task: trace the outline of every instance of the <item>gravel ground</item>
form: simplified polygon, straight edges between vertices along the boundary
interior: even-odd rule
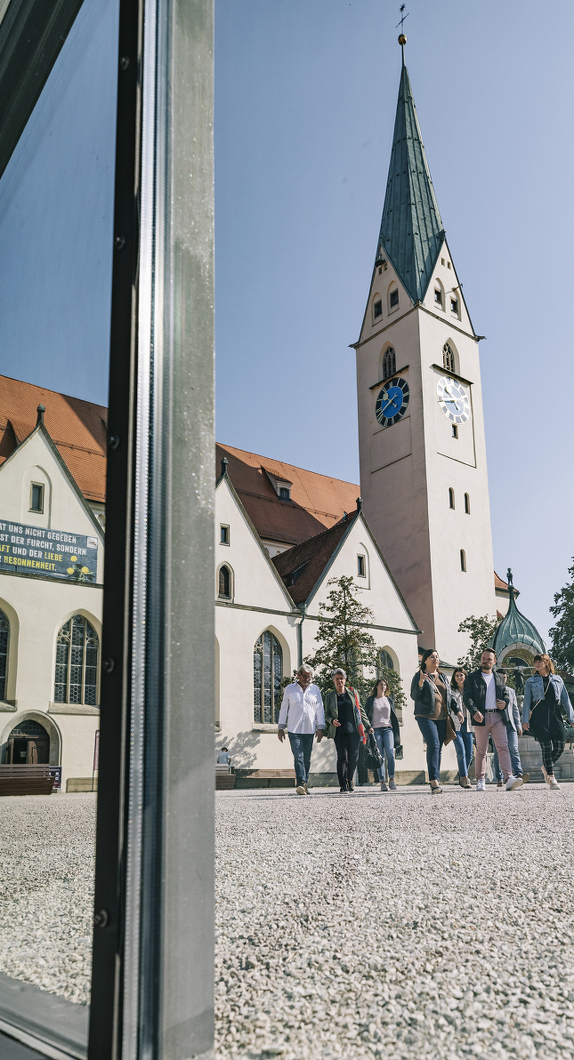
[[[218,797],[218,932],[216,985],[218,1057],[265,1058],[385,1058],[389,1060],[458,1060],[462,1057],[569,1059],[574,1051],[574,957],[572,915],[574,784],[555,792],[534,784],[510,794],[490,788],[483,795],[450,787],[434,798],[427,789],[407,788],[384,795],[361,789],[350,797],[322,789],[303,799],[290,792],[221,792]]]
[[[95,795],[3,797],[0,804],[0,972],[50,990],[75,1002],[86,1003],[89,998],[89,980],[91,968],[95,817]]]
[[[569,1059],[574,1051],[574,929],[572,925],[574,785],[564,785],[558,793],[534,784],[511,794],[490,788],[484,795],[448,787],[439,798],[420,788],[403,788],[393,795],[360,788],[352,797],[321,789],[304,799],[287,790],[218,793],[218,939],[216,953],[216,1022],[219,1060],[281,1057],[285,1060],[383,1058],[395,1060],[460,1060],[464,1057]],[[89,997],[95,799],[93,795],[1,799],[0,971],[84,1004]]]

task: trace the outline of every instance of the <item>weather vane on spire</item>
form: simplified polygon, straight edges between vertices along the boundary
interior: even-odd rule
[[[396,28],[401,27],[401,32],[399,36],[398,40],[401,45],[403,49],[403,58],[404,56],[404,46],[407,42],[407,38],[404,32],[404,20],[408,17],[409,13],[405,14],[405,5],[404,3],[400,5],[401,18]]]

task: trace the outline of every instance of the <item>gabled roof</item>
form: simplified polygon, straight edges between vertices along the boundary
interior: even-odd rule
[[[272,561],[275,566],[295,603],[300,604],[307,600],[323,574],[327,566],[358,517],[361,509],[357,509],[353,514],[329,529],[274,557]]]
[[[360,491],[357,485],[296,467],[287,463],[219,444],[216,450],[216,477],[220,475],[222,457],[228,459],[228,475],[261,539],[294,545],[313,537],[335,524],[348,512],[354,512]],[[292,483],[290,501],[280,500],[269,478],[270,474],[280,481]]]
[[[48,433],[69,471],[85,498],[94,501],[105,502],[107,409],[99,405],[4,376],[0,376],[0,464],[35,430],[38,416],[37,411],[39,403],[45,406],[44,422]]]
[[[428,165],[407,69],[403,58],[391,156],[378,248],[377,257],[388,257],[413,302],[422,301],[428,287],[445,235]]]
[[[545,653],[546,649],[543,641],[535,626],[517,609],[514,598],[515,592],[512,580],[512,573],[510,568],[507,573],[509,595],[510,599],[507,614],[499,624],[491,641],[491,645],[499,656],[504,649],[516,645],[525,644],[532,648],[535,654]]]

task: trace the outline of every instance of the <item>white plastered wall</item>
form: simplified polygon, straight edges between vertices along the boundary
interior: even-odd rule
[[[59,734],[50,744],[59,743],[59,761],[50,763],[62,765],[64,792],[68,777],[91,777],[95,731],[99,726],[99,710],[91,707],[72,707],[54,703],[54,689],[56,642],[59,629],[74,614],[81,613],[89,620],[101,639],[102,589],[95,586],[70,583],[30,574],[0,573],[0,607],[10,620],[10,634],[6,701],[0,705],[0,734],[3,743],[19,721],[32,715],[50,731],[55,725]],[[38,431],[23,443],[0,469],[0,519],[98,537],[98,584],[103,578],[103,534],[99,533],[42,432]],[[29,495],[29,481],[49,482],[50,496],[45,518],[22,509]]]

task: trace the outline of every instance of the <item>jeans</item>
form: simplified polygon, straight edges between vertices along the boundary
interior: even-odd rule
[[[340,788],[346,787],[347,781],[352,783],[358,762],[360,738],[358,732],[342,733],[338,729],[335,736],[335,745],[337,753],[337,771]]]
[[[294,764],[296,776],[297,786],[307,783],[309,777],[311,757],[314,735],[313,733],[294,733],[288,732],[289,739],[294,759]]]
[[[394,747],[394,737],[392,727],[383,728],[374,728],[374,737],[379,751],[383,758],[383,765],[378,770],[378,777],[379,781],[384,781],[385,777],[384,761],[386,756],[389,779],[394,778],[395,770]]]
[[[507,780],[512,774],[512,768],[508,745],[507,729],[499,711],[486,711],[484,724],[475,726],[476,752],[475,772],[477,780],[485,778],[485,765],[489,734],[491,735],[493,743],[497,750],[503,773],[503,779]]]
[[[518,735],[516,731],[508,726],[507,731],[508,748],[511,760],[512,768],[512,772],[514,776],[521,776],[523,772],[518,747]],[[504,778],[499,763],[498,752],[495,745],[493,757],[493,773],[496,780],[500,781]]]
[[[458,764],[459,776],[464,777],[468,776],[468,772],[473,758],[474,749],[472,732],[469,732],[467,726],[467,720],[462,723],[460,731],[457,734],[454,743]]]
[[[444,741],[446,733],[446,719],[437,721],[427,718],[417,716],[416,720],[427,746],[426,755],[429,781],[440,779],[440,773],[441,751]]]

